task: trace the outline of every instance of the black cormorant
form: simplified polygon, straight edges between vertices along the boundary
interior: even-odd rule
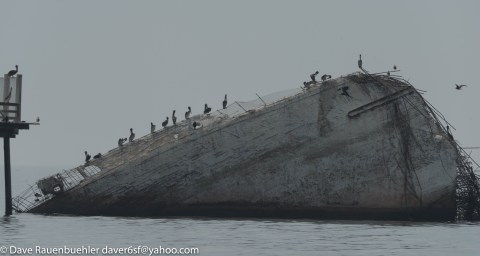
[[[166,119],[163,123],[162,121],[162,127],[166,128],[164,127],[166,127],[168,123],[169,117],[166,117]]]
[[[460,90],[461,90],[462,87],[466,86],[468,85],[465,85],[461,84],[463,85],[454,84],[456,85],[455,89]]]
[[[152,121],[151,123],[151,133],[154,133],[156,127],[153,123]]]
[[[97,154],[92,158],[94,159],[98,159],[102,157],[102,155],[103,154],[99,153]]]
[[[320,74],[319,73],[319,71],[316,71],[316,72],[310,75],[310,77],[313,83],[314,82],[315,84],[316,80],[316,75]]]
[[[222,101],[223,109],[226,109],[227,103],[227,94],[225,94],[225,97],[223,103]]]
[[[195,121],[193,124],[194,131],[196,128],[196,126],[197,128],[200,124]]]
[[[40,118],[38,116],[36,119],[37,124],[38,123],[40,122]]]
[[[18,72],[18,65],[15,65],[16,69],[14,70],[10,70],[7,75],[10,77],[11,77],[17,74]]]
[[[340,88],[337,90],[341,90],[343,92],[340,94],[348,97],[351,97],[347,91],[349,88],[348,86],[344,86]]]
[[[175,115],[175,112],[177,111],[173,110],[172,117],[173,126],[174,125],[176,125],[176,121],[177,119]]]
[[[204,110],[204,114],[206,114],[210,113],[211,109],[210,106],[209,108],[207,104],[205,104]]]
[[[130,128],[130,131],[129,142],[132,142],[134,140],[135,136],[135,134],[133,132],[133,128]]]
[[[362,68],[362,63],[361,54],[359,55],[358,66],[360,68]]]
[[[86,159],[85,157],[85,162],[90,162],[88,161],[92,158],[91,157],[87,152],[88,151],[85,151],[85,155]]]
[[[188,110],[189,111],[185,112],[185,119],[189,119],[191,112],[191,108],[192,107],[188,106]]]
[[[393,67],[394,70],[397,70],[397,68],[395,64]]]

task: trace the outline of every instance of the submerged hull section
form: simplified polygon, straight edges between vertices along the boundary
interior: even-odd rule
[[[28,211],[38,213],[64,213],[69,214],[151,216],[174,215],[322,218],[389,219],[416,219],[443,220],[454,219],[456,213],[455,196],[457,148],[429,112],[421,95],[412,87],[392,79],[359,75],[353,75],[319,83],[310,89],[263,107],[233,117],[227,115],[196,116],[164,131],[153,134],[111,151],[102,158],[91,163],[102,170],[69,190],[37,205]],[[198,119],[203,125],[200,129],[192,130],[191,123]],[[346,93],[341,89],[347,86]]]

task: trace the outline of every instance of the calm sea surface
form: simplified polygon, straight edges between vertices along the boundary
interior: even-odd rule
[[[60,248],[65,247],[78,248],[84,247],[99,248],[99,253],[94,255],[101,255],[104,248],[123,248],[143,246],[154,248],[198,248],[201,255],[362,255],[480,255],[480,223],[434,223],[400,222],[349,221],[292,220],[266,219],[216,219],[194,218],[141,218],[62,216],[51,216],[27,214],[16,214],[10,217],[0,217],[0,256],[3,245],[8,248],[7,256],[12,248],[33,249],[37,246],[41,248]],[[52,172],[38,171],[33,174],[31,168],[24,170],[16,170],[14,177],[14,194],[18,194],[29,183],[33,183],[36,179]],[[1,195],[3,199],[3,180],[0,180]],[[3,216],[4,203],[2,198],[0,209]]]

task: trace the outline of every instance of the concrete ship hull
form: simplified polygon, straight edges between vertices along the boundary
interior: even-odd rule
[[[261,108],[249,111],[236,117],[220,116],[196,116],[164,131],[153,134],[111,151],[102,158],[91,163],[101,169],[99,173],[64,192],[29,209],[32,213],[55,213],[97,215],[164,216],[276,217],[421,220],[454,220],[456,212],[455,196],[457,148],[430,113],[422,97],[414,88],[397,80],[356,74],[320,83],[305,91]],[[194,131],[190,123],[198,119],[204,126]],[[348,85],[348,96],[340,89]]]

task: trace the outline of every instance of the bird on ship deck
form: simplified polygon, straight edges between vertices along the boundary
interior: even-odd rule
[[[176,110],[173,110],[172,117],[172,121],[173,125],[176,125],[177,116],[176,118],[175,114]]]
[[[197,123],[196,120],[193,124],[194,131],[195,130],[196,130],[197,127],[200,126],[200,123]]]
[[[10,77],[11,77],[17,74],[18,72],[18,65],[15,65],[16,69],[15,70],[11,70],[6,74]]]
[[[359,56],[358,65],[359,68],[362,68],[362,64],[363,64],[361,57],[361,53]]]
[[[456,88],[455,86],[455,89],[460,90],[461,90],[462,86],[463,87],[468,85],[460,84],[462,85],[455,84]]]
[[[169,117],[167,116],[165,121],[163,122],[162,123],[162,127],[166,128],[164,127],[166,127],[168,123]]]
[[[156,125],[153,124],[153,122],[151,122],[151,133],[155,133],[154,132],[156,128]]]
[[[205,104],[204,110],[204,114],[206,114],[210,113],[211,109],[210,106],[209,108],[207,104]]]
[[[328,79],[331,79],[331,75],[324,74],[321,78],[323,82],[324,81]]]
[[[339,90],[343,91],[339,94],[349,97],[351,97],[348,92],[349,87],[348,86],[344,86],[338,89]]]
[[[90,161],[89,160],[91,159],[91,157],[87,152],[86,150],[85,153],[85,161],[86,163]]]
[[[224,99],[222,103],[223,107],[223,109],[226,109],[227,103],[227,95],[226,93]]]
[[[188,106],[188,110],[189,111],[185,112],[185,119],[189,119],[191,114],[191,108],[192,107]]]
[[[319,73],[319,71],[316,71],[316,72],[310,75],[311,81],[314,83],[316,83],[316,77]]]
[[[130,128],[130,131],[129,142],[132,142],[133,141],[135,137],[135,133],[133,133],[133,128]]]

